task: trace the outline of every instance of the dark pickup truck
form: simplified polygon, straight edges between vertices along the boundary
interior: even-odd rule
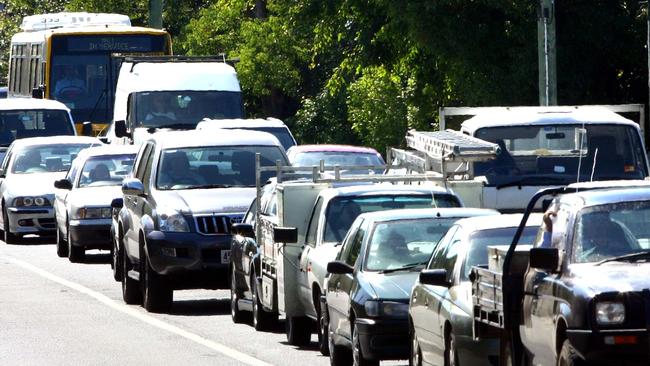
[[[584,183],[539,191],[532,199],[518,231],[506,255],[496,261],[492,268],[474,267],[472,271],[474,314],[474,334],[476,338],[497,336],[501,338],[500,365],[648,365],[650,361],[650,228],[650,183],[645,181]],[[543,241],[541,231],[536,244],[529,252],[515,251],[521,230],[537,200],[554,196],[548,210],[555,212],[551,238]]]

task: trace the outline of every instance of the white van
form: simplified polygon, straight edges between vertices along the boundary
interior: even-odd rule
[[[108,143],[140,143],[148,138],[150,134],[160,130],[177,129],[194,129],[199,121],[205,118],[216,119],[243,118],[243,107],[241,90],[235,69],[220,58],[210,57],[197,57],[157,56],[155,57],[139,57],[125,58],[121,65],[116,87],[114,113],[114,121],[105,135]]]
[[[238,129],[259,131],[263,132],[267,132],[275,136],[286,150],[297,144],[297,143],[288,126],[282,121],[275,118],[269,117],[265,119],[260,118],[256,119],[205,119],[197,124],[196,130],[202,130],[225,129]]]

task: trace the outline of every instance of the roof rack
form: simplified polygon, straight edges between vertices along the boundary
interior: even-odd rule
[[[221,62],[233,66],[241,60],[238,58],[226,58],[226,53],[221,53],[221,54],[205,56],[185,56],[167,55],[135,56],[129,55],[113,54],[112,57],[118,59],[122,58],[122,63],[127,62],[132,63],[130,72],[132,71],[134,66],[139,63],[158,63],[181,62],[189,63],[196,62]]]
[[[407,146],[413,149],[424,153],[431,158],[441,161],[457,162],[482,161],[495,158],[500,151],[499,145],[469,136],[465,134],[452,130],[425,132],[409,130],[406,136]]]

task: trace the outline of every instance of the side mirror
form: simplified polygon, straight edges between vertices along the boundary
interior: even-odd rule
[[[144,187],[141,181],[135,178],[128,178],[123,180],[122,187],[122,191],[124,195],[137,196],[144,196]]]
[[[231,231],[230,229],[231,234],[235,235],[239,235],[247,237],[254,237],[255,235],[254,230],[252,225],[247,223],[236,223],[231,226]]]
[[[123,198],[116,198],[111,201],[111,207],[114,209],[121,209],[123,206]]]
[[[92,122],[88,121],[86,121],[82,123],[82,127],[81,132],[83,136],[92,136],[93,134]]]
[[[447,279],[447,270],[443,269],[425,269],[420,272],[419,277],[419,283],[427,285],[436,286],[448,288],[451,287],[451,283]]]
[[[297,228],[289,227],[274,227],[273,232],[274,242],[279,243],[287,243],[285,244],[297,243],[297,235],[298,233]]]
[[[61,180],[56,180],[54,183],[54,187],[60,189],[71,190],[72,188],[72,183],[67,179],[59,179]]]
[[[333,274],[351,274],[354,272],[354,268],[346,263],[341,261],[332,261],[327,264],[327,272]]]
[[[130,137],[130,135],[127,130],[126,125],[126,121],[124,120],[118,120],[114,122],[115,124],[114,128],[115,134],[116,136],[121,138],[124,137]]]
[[[44,97],[44,90],[42,86],[41,87],[33,88],[31,94],[32,98],[39,99],[43,99]]]
[[[553,273],[558,271],[559,263],[560,262],[559,255],[559,250],[556,248],[531,248],[529,256],[529,264],[531,268],[538,269]]]
[[[4,169],[0,169],[0,178],[5,178],[6,176]]]

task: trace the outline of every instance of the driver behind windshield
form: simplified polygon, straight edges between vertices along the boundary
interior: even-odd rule
[[[165,95],[156,93],[152,93],[151,96],[151,109],[145,116],[144,120],[148,126],[163,125],[166,123],[177,120],[176,116],[174,112],[170,110],[170,104],[168,100]]]
[[[171,188],[177,185],[184,185],[189,186],[202,185],[206,184],[203,178],[198,174],[192,171],[190,165],[189,160],[185,152],[177,151],[163,153],[162,161],[158,181],[158,187]]]
[[[63,69],[63,77],[57,81],[54,91],[54,95],[58,98],[68,99],[72,97],[76,97],[86,93],[86,86],[84,81],[78,75],[78,73],[74,66],[70,65],[66,65]]]

